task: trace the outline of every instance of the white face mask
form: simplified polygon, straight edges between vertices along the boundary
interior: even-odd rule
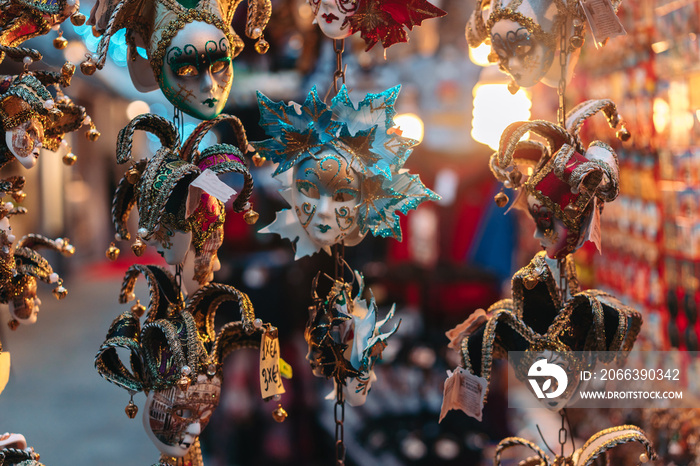
[[[227,101],[232,84],[233,70],[231,59],[231,47],[228,40],[220,29],[207,23],[195,21],[184,26],[175,36],[166,51],[163,63],[161,89],[168,100],[179,109],[196,118],[206,120],[213,119],[221,113]]]
[[[373,383],[378,379],[373,369],[366,372],[362,372],[358,377],[346,379],[346,384],[343,388],[344,396],[349,405],[354,407],[363,405],[366,401],[367,396]]]
[[[5,133],[5,141],[10,151],[24,167],[28,169],[32,168],[36,165],[42,146],[44,135],[43,125],[36,119],[34,118]]]
[[[192,239],[192,231],[184,232],[176,229],[167,223],[162,223],[158,231],[145,241],[146,244],[155,248],[158,253],[164,258],[166,263],[170,265],[178,265],[184,262],[190,247]]]
[[[348,235],[357,230],[357,206],[360,202],[360,181],[356,173],[348,165],[346,159],[333,152],[327,151],[313,158],[309,158],[296,165],[294,169],[292,189],[292,202],[298,219],[304,228],[309,237],[319,248],[339,243]]]
[[[491,42],[493,51],[498,55],[500,69],[514,79],[519,87],[531,87],[538,83],[547,73],[552,66],[555,49],[547,46],[525,27],[518,23],[507,19],[502,19],[494,24],[491,29]]]
[[[10,313],[13,318],[17,320],[20,324],[29,325],[36,323],[40,309],[41,301],[36,295],[37,289],[37,284],[35,279],[30,279],[25,286],[21,295],[11,300],[8,304]]]
[[[315,13],[315,20],[324,35],[333,39],[342,39],[348,37],[351,33],[351,29],[349,19],[357,10],[358,0],[308,0]]]
[[[185,456],[187,452],[207,425],[213,412],[219,404],[221,385],[221,379],[217,376],[210,378],[205,375],[199,374],[196,382],[191,384],[184,392],[176,385],[164,390],[149,392],[143,414],[143,424],[149,438],[162,454],[178,458]]]

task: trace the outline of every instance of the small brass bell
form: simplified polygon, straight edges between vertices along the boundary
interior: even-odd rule
[[[61,69],[61,74],[65,77],[72,77],[74,74],[76,69],[75,65],[69,62],[65,62]]]
[[[125,412],[129,419],[134,419],[136,416],[138,412],[138,408],[133,402],[131,399],[125,408]]]
[[[85,133],[86,137],[89,141],[93,142],[97,141],[101,134],[96,128],[92,127]]]
[[[499,57],[497,53],[493,51],[492,51],[488,54],[487,59],[489,63],[497,63],[499,59]]]
[[[517,93],[520,88],[520,87],[516,82],[515,80],[510,81],[507,86],[509,92],[513,95]]]
[[[131,248],[133,252],[137,257],[141,257],[143,254],[147,246],[140,238],[137,238],[131,246]]]
[[[106,256],[109,260],[113,261],[117,259],[119,257],[120,251],[118,247],[117,248],[114,242],[112,242],[106,251]]]
[[[178,381],[176,384],[177,384],[181,391],[185,392],[187,391],[189,387],[191,382],[189,378],[183,375]]]
[[[71,23],[75,26],[80,26],[84,25],[86,21],[86,17],[84,14],[80,13],[76,13],[70,17],[70,19]]]
[[[512,171],[510,175],[510,179],[512,183],[514,186],[518,186],[520,183],[522,179],[522,173],[518,170],[516,169]]]
[[[102,33],[97,30],[96,26],[93,26],[92,29],[92,33],[94,37],[98,37],[102,36]]]
[[[620,140],[624,142],[627,142],[631,138],[631,134],[627,128],[623,125],[620,130],[619,129],[616,133],[616,137]]]
[[[18,191],[16,192],[11,194],[12,198],[18,203],[22,203],[25,199],[26,197],[26,193],[22,191]]]
[[[15,319],[13,319],[8,322],[8,327],[9,327],[11,331],[15,331],[18,327],[19,326],[19,322]]]
[[[244,214],[244,219],[247,224],[251,225],[255,224],[258,220],[259,218],[259,214],[253,210],[251,209]]]
[[[140,174],[139,170],[134,167],[127,171],[125,176],[126,176],[127,181],[131,184],[136,184],[140,179],[141,174]]]
[[[266,160],[266,158],[265,157],[261,157],[260,155],[256,153],[256,154],[252,156],[252,160],[255,166],[257,167],[261,167],[264,163]]]
[[[269,49],[269,44],[265,39],[261,37],[256,43],[255,46],[256,51],[260,54],[265,54]]]
[[[85,60],[87,61],[83,61],[80,65],[81,72],[85,75],[90,76],[94,74],[96,70],[96,64],[89,60]]]
[[[77,159],[77,156],[71,152],[68,152],[70,153],[64,155],[62,159],[64,165],[68,166],[72,166],[76,163]]]
[[[145,306],[142,305],[138,299],[136,303],[131,308],[131,310],[132,314],[138,318],[141,318],[144,314],[146,310]]]
[[[56,49],[61,50],[62,50],[66,48],[68,44],[68,40],[66,39],[61,35],[53,40],[53,45]]]
[[[52,291],[54,295],[58,300],[62,299],[66,297],[68,293],[67,289],[61,284]]]
[[[531,290],[535,288],[539,281],[537,276],[532,274],[529,274],[523,277],[523,285],[524,285],[526,289]]]
[[[570,44],[573,48],[577,49],[582,47],[584,43],[584,38],[579,35],[575,35],[570,38]]]
[[[285,421],[288,416],[288,414],[281,404],[278,404],[278,407],[272,412],[272,416],[273,418],[276,422],[281,423]]]
[[[499,192],[497,195],[495,195],[494,199],[498,207],[503,207],[508,203],[509,199],[507,195],[503,192]]]

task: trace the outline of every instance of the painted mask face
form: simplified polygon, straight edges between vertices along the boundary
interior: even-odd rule
[[[26,122],[11,130],[6,132],[5,136],[6,144],[10,151],[24,167],[28,169],[32,168],[36,165],[42,146],[44,135],[43,125],[36,119],[34,118]]]
[[[349,17],[353,15],[358,7],[359,0],[308,0],[313,10],[316,21],[324,35],[333,39],[340,39],[348,37],[351,33]]]
[[[554,49],[547,46],[525,27],[518,23],[508,19],[504,19],[495,23],[491,29],[491,42],[493,51],[498,55],[499,67],[502,71],[512,77],[519,87],[530,87],[536,84],[545,76],[552,65],[554,57]]]
[[[41,302],[37,295],[37,283],[35,277],[29,277],[20,295],[14,298],[8,303],[11,316],[22,324],[28,325],[36,323],[40,309]]]
[[[162,391],[151,391],[148,395],[143,416],[144,427],[148,436],[161,453],[178,458],[184,456],[197,439],[208,423],[213,412],[219,403],[221,387],[221,379],[216,376],[210,378],[200,373],[195,383],[191,383],[185,392],[176,385]]]
[[[144,241],[146,244],[155,248],[158,253],[162,256],[169,265],[177,265],[183,263],[189,250],[192,240],[192,231],[185,232],[177,229],[167,222],[162,222],[157,232]]]
[[[299,221],[305,229],[311,240],[321,247],[336,244],[358,227],[356,220],[356,210],[360,200],[360,180],[344,158],[333,152],[327,151],[314,158],[308,158],[294,167],[294,182],[292,188],[292,201]]]
[[[223,32],[214,26],[203,22],[194,22],[188,24],[176,34],[166,51],[163,63],[161,89],[169,101],[184,112],[198,119],[209,120],[219,115],[226,104],[232,83],[233,73],[230,44]]]
[[[358,377],[346,379],[346,384],[343,390],[344,392],[344,397],[350,406],[360,406],[364,404],[372,385],[377,379],[377,377],[374,371],[370,369],[368,372],[362,372]]]
[[[539,240],[540,244],[550,258],[555,259],[560,259],[573,252],[583,243],[581,236],[575,241],[569,242],[571,232],[561,220],[555,217],[554,213],[533,196],[529,194],[528,199],[528,210],[536,225],[536,229],[534,234],[534,238]],[[571,244],[575,245],[573,248]]]

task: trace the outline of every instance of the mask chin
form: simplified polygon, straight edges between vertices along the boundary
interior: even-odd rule
[[[184,262],[190,247],[192,239],[192,234],[190,231],[186,232],[175,230],[172,237],[170,237],[170,247],[166,248],[161,242],[153,237],[146,241],[146,244],[155,248],[164,259],[167,264],[172,265],[178,265]]]
[[[150,420],[150,412],[153,404],[156,391],[150,391],[147,397],[146,403],[144,407],[142,419],[144,428],[148,437],[154,445],[162,454],[176,458],[180,458],[186,455],[190,448],[184,449],[178,445],[170,445],[163,442],[156,436],[151,427]]]

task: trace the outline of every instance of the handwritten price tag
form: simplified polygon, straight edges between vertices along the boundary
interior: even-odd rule
[[[260,349],[260,381],[261,393],[263,398],[268,398],[278,394],[286,393],[282,381],[282,376],[280,372],[280,362],[279,341],[277,337],[273,337],[266,331],[262,337]]]
[[[2,392],[8,382],[9,378],[10,368],[10,352],[2,352],[0,355],[0,392]]]
[[[453,372],[448,371],[448,377],[445,382],[444,387],[443,401],[440,414],[439,423],[443,419],[449,410],[461,410],[469,416],[481,421],[484,402],[484,396],[487,387],[487,383],[486,379],[474,375],[460,367]]]

